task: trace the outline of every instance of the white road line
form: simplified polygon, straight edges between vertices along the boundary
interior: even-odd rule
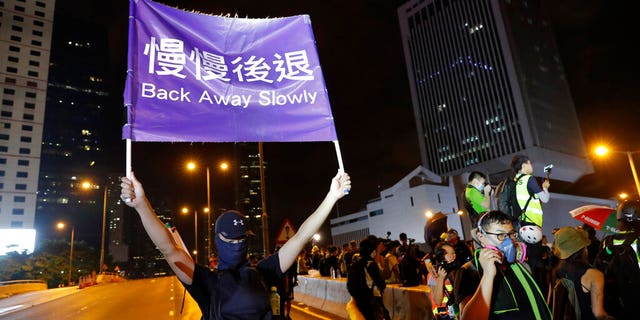
[[[292,304],[291,307],[296,309],[297,310],[305,313],[323,320],[332,320],[331,318],[327,318],[325,317],[308,310],[308,309],[297,306]]]

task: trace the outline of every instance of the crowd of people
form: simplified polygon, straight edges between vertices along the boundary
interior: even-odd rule
[[[470,241],[461,241],[456,230],[448,229],[435,238],[433,230],[425,231],[425,241],[428,253],[421,252],[417,245],[396,242],[374,236],[362,239],[359,254],[354,256],[348,276],[347,287],[364,319],[390,319],[381,298],[387,284],[397,283],[403,286],[427,285],[434,319],[585,319],[636,319],[633,303],[640,297],[640,243],[640,200],[628,200],[621,203],[616,210],[619,233],[598,239],[594,228],[588,224],[553,228],[553,244],[542,234],[543,204],[550,200],[548,176],[541,184],[532,176],[533,166],[528,157],[517,155],[512,160],[512,187],[504,187],[502,196],[487,184],[486,176],[478,172],[471,173],[463,197],[473,228]],[[499,205],[497,201],[507,199],[508,188],[512,188],[515,210]],[[398,278],[393,278],[389,272],[396,265],[398,270]],[[400,234],[400,241],[407,236]]]
[[[640,297],[640,243],[640,199],[622,202],[617,209],[618,233],[600,240],[596,236],[596,230],[586,224],[578,227],[567,226],[553,230],[554,241],[551,245],[542,233],[543,203],[549,202],[549,175],[541,184],[531,175],[534,166],[526,156],[516,155],[512,161],[513,176],[507,179],[498,194],[487,182],[486,176],[478,171],[470,173],[467,187],[462,195],[472,225],[471,240],[463,241],[456,230],[447,228],[440,234],[433,229],[425,232],[425,244],[421,246],[401,232],[394,241],[388,231],[386,238],[370,235],[359,241],[353,240],[340,246],[313,246],[309,252],[304,249],[309,240],[327,218],[334,204],[350,190],[351,184],[348,174],[339,173],[333,178],[327,196],[301,226],[296,234],[272,255],[267,257],[250,257],[247,253],[247,238],[250,233],[245,227],[244,216],[236,211],[224,212],[215,222],[215,232],[217,253],[208,266],[197,265],[173,234],[157,217],[145,194],[141,183],[133,176],[122,179],[121,200],[137,211],[148,234],[185,287],[201,308],[204,319],[290,319],[289,312],[297,275],[304,274],[346,279],[347,288],[353,299],[349,305],[359,319],[391,319],[383,300],[384,292],[389,283],[405,287],[428,285],[430,303],[435,319],[635,319],[633,304]],[[270,293],[279,295],[280,307],[269,303]],[[229,301],[243,301],[242,307]]]

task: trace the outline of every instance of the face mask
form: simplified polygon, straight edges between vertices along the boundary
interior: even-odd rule
[[[236,268],[240,266],[246,262],[246,256],[248,248],[247,240],[237,243],[229,243],[223,240],[216,236],[215,239],[216,246],[218,250],[218,270],[232,269]]]
[[[480,184],[474,187],[478,190],[478,191],[483,192],[484,188],[484,184]]]

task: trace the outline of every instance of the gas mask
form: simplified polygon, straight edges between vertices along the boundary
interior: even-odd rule
[[[483,247],[494,250],[500,252],[504,262],[511,264],[517,262],[524,263],[526,256],[526,245],[523,243],[519,243],[518,245],[514,245],[514,242],[508,236],[497,246],[487,245]]]

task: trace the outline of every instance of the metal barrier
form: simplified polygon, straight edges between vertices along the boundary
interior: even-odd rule
[[[44,280],[13,280],[9,281],[0,282],[0,298],[7,297],[16,294],[33,291],[46,290],[48,286]]]

